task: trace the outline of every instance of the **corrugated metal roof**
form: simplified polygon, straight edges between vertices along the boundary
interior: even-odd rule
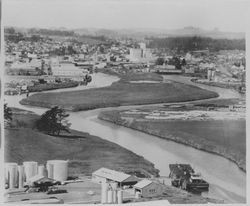
[[[141,181],[134,185],[134,187],[142,189],[143,188],[147,186],[152,183],[154,183],[152,181],[145,179]]]
[[[122,182],[130,177],[131,177],[131,175],[121,172],[120,172],[113,170],[105,168],[101,168],[97,170],[98,171],[93,172],[93,176],[94,175],[106,178],[112,180],[119,182]]]
[[[30,178],[29,178],[28,182],[30,183],[42,181],[43,182],[48,182],[49,181],[50,182],[55,181],[53,179],[46,177],[42,175],[36,175],[34,176]]]

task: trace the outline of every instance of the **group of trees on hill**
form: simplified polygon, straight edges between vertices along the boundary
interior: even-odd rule
[[[28,32],[31,34],[37,34],[51,36],[74,36],[75,34],[75,32],[74,31],[62,30],[45,29],[36,29],[32,28],[31,30],[30,28]]]
[[[193,36],[195,37],[177,37],[157,38],[150,38],[149,47],[152,48],[168,48],[171,50],[183,51],[184,52],[196,50],[201,50],[208,49],[212,51],[227,50],[232,50],[236,49],[241,50],[245,50],[245,39],[212,39],[212,38]]]
[[[41,115],[39,119],[36,121],[35,125],[38,130],[54,136],[55,135],[59,135],[62,131],[70,133],[70,129],[69,128],[71,124],[68,122],[67,117],[69,117],[69,113],[68,115],[65,110],[57,106],[55,106],[50,109]],[[7,106],[7,102],[4,105],[4,119],[5,127],[6,127],[10,126],[12,119],[13,114],[11,108]]]

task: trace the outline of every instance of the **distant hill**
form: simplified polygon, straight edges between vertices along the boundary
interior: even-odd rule
[[[94,28],[85,28],[69,29],[62,27],[57,28],[55,27],[46,29],[36,28],[27,28],[15,27],[16,31],[27,33],[26,32],[32,31],[42,31],[42,33],[55,33],[59,34],[66,33],[71,33],[73,32],[78,35],[95,36],[103,36],[111,38],[128,37],[132,38],[139,39],[147,37],[156,37],[160,38],[167,37],[174,37],[193,36],[208,37],[216,39],[245,39],[245,32],[230,32],[220,31],[219,29],[207,30],[201,28],[189,26],[184,28],[176,29],[163,29],[145,28],[123,29],[116,29]]]
[[[152,29],[148,28],[128,29],[98,29],[93,28],[75,29],[75,33],[89,35],[102,35],[112,37],[123,37],[128,36],[126,37],[142,38],[147,36],[147,37],[151,36],[152,37],[161,37],[182,36],[197,36],[214,38],[219,39],[217,38],[239,39],[245,38],[245,33],[243,32],[227,32],[221,31],[217,29],[211,30],[206,30],[199,28],[188,26],[190,27],[186,27],[179,29],[170,30],[164,29]]]

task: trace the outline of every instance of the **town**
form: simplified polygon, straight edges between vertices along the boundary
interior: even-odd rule
[[[5,63],[6,69],[5,71],[9,78],[6,82],[6,88],[5,93],[8,95],[19,94],[23,92],[31,92],[62,88],[73,87],[91,82],[91,74],[94,72],[104,72],[121,74],[132,73],[145,73],[176,74],[194,77],[193,80],[199,83],[234,89],[239,91],[245,94],[245,51],[241,50],[221,50],[217,51],[206,49],[194,49],[186,52],[183,50],[162,50],[161,48],[149,47],[153,45],[154,39],[145,39],[142,41],[137,41],[130,38],[110,39],[103,36],[86,37],[67,31],[39,30],[30,29],[22,33],[12,28],[7,28],[5,32],[6,45],[5,43],[6,58]],[[202,43],[202,39],[190,39],[190,41],[198,42]]]

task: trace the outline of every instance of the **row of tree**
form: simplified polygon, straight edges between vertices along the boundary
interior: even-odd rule
[[[208,49],[212,51],[227,50],[232,50],[236,49],[241,50],[245,50],[245,39],[215,39],[204,37],[192,36],[194,37],[179,37],[157,38],[150,38],[149,47],[152,48],[169,48],[170,50],[174,50],[186,52],[191,51]]]

